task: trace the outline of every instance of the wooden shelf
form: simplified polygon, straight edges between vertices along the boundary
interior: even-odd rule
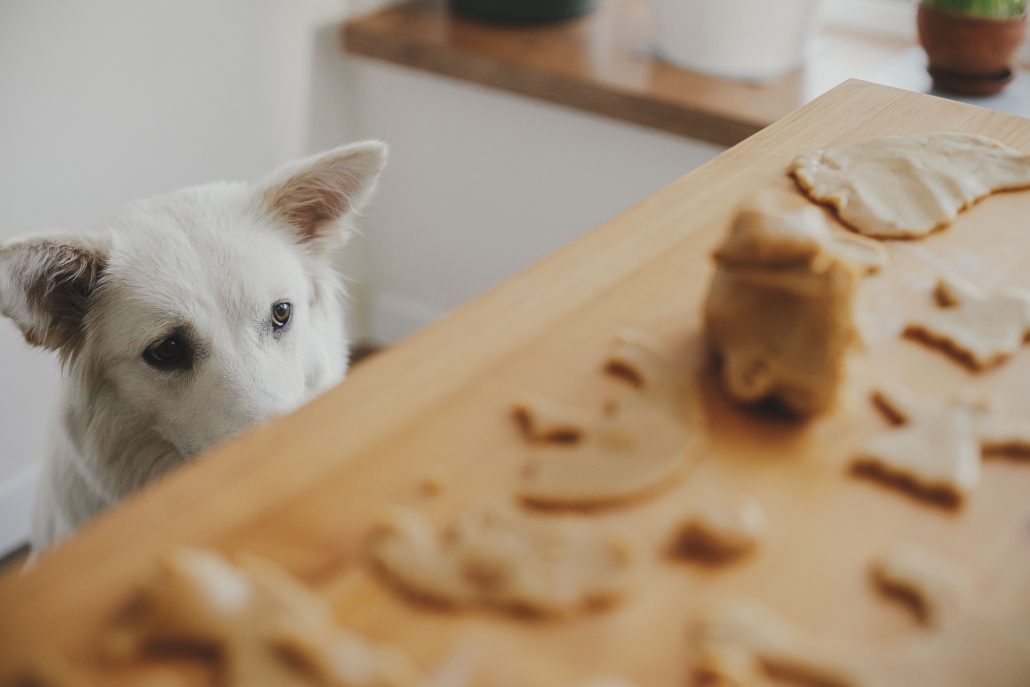
[[[424,0],[399,4],[346,22],[343,32],[346,52],[463,80],[714,143],[732,146],[848,78],[863,75],[862,68],[895,55],[906,46],[838,32],[823,32],[819,53],[809,66],[763,86],[718,79],[676,68],[652,57],[649,45],[653,20],[647,0],[603,0],[598,10],[580,19],[555,24],[526,26],[500,26],[455,17],[439,0]]]

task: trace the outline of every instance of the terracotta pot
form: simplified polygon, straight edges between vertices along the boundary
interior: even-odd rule
[[[969,95],[986,95],[1000,91],[1013,77],[1013,59],[1025,36],[1027,27],[1027,15],[1011,19],[989,19],[957,14],[920,4],[918,11],[918,28],[920,40],[929,58],[929,70],[937,88]]]

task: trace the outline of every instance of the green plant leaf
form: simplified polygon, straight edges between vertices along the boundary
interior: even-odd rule
[[[1004,19],[1021,16],[1027,9],[1027,0],[922,0],[922,4],[949,12],[979,17]]]

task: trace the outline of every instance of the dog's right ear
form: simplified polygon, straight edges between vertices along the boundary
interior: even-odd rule
[[[106,263],[109,245],[98,237],[72,234],[55,234],[15,239],[0,244],[0,312],[14,321],[30,344],[61,352],[62,356],[70,356],[77,350],[83,338],[85,317]]]
[[[286,165],[278,170],[260,186],[260,196],[264,210],[286,224],[301,243],[331,245],[339,243],[344,236],[342,220],[361,207],[373,191],[377,179],[387,161],[387,145],[378,141],[364,141],[330,150]]]

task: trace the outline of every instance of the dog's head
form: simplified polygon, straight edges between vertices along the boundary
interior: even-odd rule
[[[338,281],[331,256],[346,240],[348,218],[369,195],[387,156],[384,144],[369,142],[339,148],[287,166],[260,184],[215,184],[187,189],[129,205],[97,235],[57,234],[31,237],[0,244],[0,311],[15,321],[30,344],[58,351],[75,377],[108,405],[105,412],[133,414],[187,457],[253,424],[289,411],[339,378],[344,371],[346,352]]]

